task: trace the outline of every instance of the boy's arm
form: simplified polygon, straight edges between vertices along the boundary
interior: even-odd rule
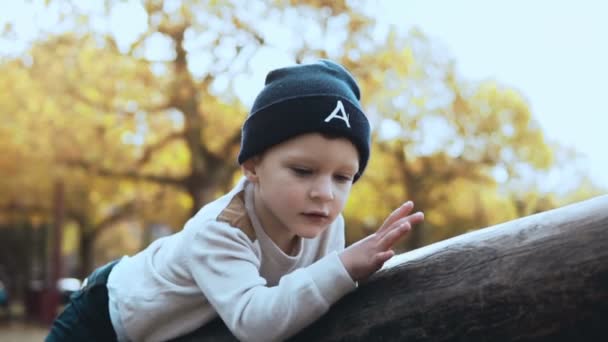
[[[260,261],[253,244],[243,232],[218,222],[211,222],[203,231],[196,234],[192,246],[192,257],[190,263],[190,268],[195,281],[202,290],[207,299],[234,335],[242,341],[265,341],[284,340],[296,333],[324,314],[333,303],[355,288],[355,284],[335,251],[307,267],[296,270],[282,277],[276,286],[268,287],[266,281],[259,273]]]

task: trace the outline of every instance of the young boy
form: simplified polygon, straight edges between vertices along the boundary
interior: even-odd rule
[[[156,240],[149,247],[132,257],[124,257],[95,271],[54,324],[47,340],[76,340],[163,341],[183,335],[200,327],[219,315],[234,335],[243,341],[278,341],[287,339],[323,315],[333,303],[356,288],[358,281],[365,280],[393,256],[392,246],[416,224],[423,220],[423,213],[410,214],[414,204],[407,202],[391,214],[377,232],[344,249],[344,220],[341,214],[353,184],[363,174],[370,152],[370,125],[359,103],[360,95],[357,83],[348,71],[334,62],[322,60],[313,64],[291,66],[271,71],[242,129],[241,149],[238,159],[245,174],[232,191],[204,207],[176,234]]]

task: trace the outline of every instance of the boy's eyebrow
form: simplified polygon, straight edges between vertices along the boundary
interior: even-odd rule
[[[300,163],[298,162],[316,164],[320,162],[313,157],[308,156],[304,155],[292,154],[285,157],[284,162],[289,163]],[[340,165],[337,169],[344,171],[348,171],[349,173],[356,174],[358,170],[359,166],[358,167],[358,160],[357,162],[345,164]]]
[[[354,175],[357,173],[358,169],[358,162],[356,163],[348,163],[348,166],[347,164],[341,165],[338,169],[342,171],[342,170],[346,171],[351,174]]]

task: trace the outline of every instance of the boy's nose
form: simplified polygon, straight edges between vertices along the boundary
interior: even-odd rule
[[[330,201],[334,199],[333,186],[331,179],[326,179],[325,177],[321,177],[315,181],[310,191],[310,198],[325,201]]]

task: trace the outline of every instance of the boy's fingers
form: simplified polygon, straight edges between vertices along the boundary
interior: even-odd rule
[[[395,254],[393,250],[388,250],[383,252],[377,253],[374,257],[374,263],[378,268],[382,267],[383,264],[394,256],[394,254]]]
[[[409,222],[405,222],[397,228],[394,229],[385,234],[380,241],[380,249],[386,250],[392,247],[397,241],[411,230],[411,225]]]
[[[381,236],[379,244],[381,248],[385,250],[390,248],[402,237],[408,233],[412,229],[413,225],[422,222],[424,219],[424,215],[421,211],[416,213],[408,216],[398,221],[393,225],[392,229],[388,230],[385,234]]]
[[[388,229],[395,222],[402,218],[409,213],[413,209],[414,205],[412,201],[407,201],[401,206],[392,212],[386,220],[385,220],[383,224],[378,231],[378,233],[381,233]]]
[[[389,227],[383,229],[384,234],[388,234],[388,232],[398,228],[402,225],[406,223],[410,223],[410,227],[423,221],[424,221],[424,214],[421,212],[417,212],[413,214],[402,218],[401,218],[395,222],[388,228]],[[384,236],[381,233],[380,236]]]
[[[423,222],[424,220],[424,213],[422,212],[417,212],[407,217],[406,218],[411,225],[417,224]]]

